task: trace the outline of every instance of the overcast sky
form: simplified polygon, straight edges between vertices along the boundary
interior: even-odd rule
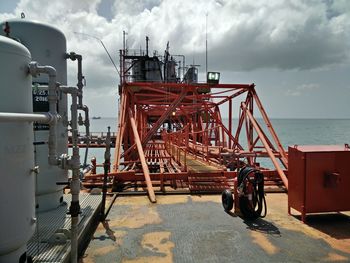
[[[118,75],[100,43],[94,39],[73,32],[80,32],[96,36],[102,40],[115,61],[119,65],[118,51],[122,46],[122,31],[126,30],[129,49],[144,47],[144,39],[147,34],[150,39],[150,49],[162,53],[170,40],[170,53],[186,55],[188,64],[194,60],[196,64],[200,64],[201,77],[205,69],[205,41],[206,13],[208,13],[207,23],[209,70],[221,71],[221,83],[254,83],[268,113],[273,118],[350,118],[350,87],[349,83],[350,62],[349,58],[350,42],[350,1],[346,0],[216,0],[79,0],[24,0],[18,1],[0,0],[0,21],[20,16],[21,12],[25,13],[26,19],[41,21],[56,26],[65,33],[68,43],[68,50],[84,55],[84,74],[87,80],[87,86],[85,90],[85,103],[90,107],[92,115],[109,116],[116,116]],[[76,84],[75,63],[69,63],[69,85]]]

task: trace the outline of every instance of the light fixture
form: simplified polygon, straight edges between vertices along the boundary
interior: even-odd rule
[[[220,76],[220,72],[208,72],[207,75],[207,83],[212,84],[218,84],[219,82]]]

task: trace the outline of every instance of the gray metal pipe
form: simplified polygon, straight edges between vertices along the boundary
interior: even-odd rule
[[[89,113],[89,109],[86,105],[82,105],[84,106],[80,109],[83,110],[85,114],[85,118],[84,122],[85,130],[86,146],[84,160],[84,167],[87,166],[87,162],[88,152],[90,141],[90,130]]]
[[[78,54],[77,54],[74,52],[69,52],[71,53],[67,53],[65,57],[70,59],[73,61],[77,60],[78,68],[77,76],[78,80],[77,86],[79,91],[78,96],[79,101],[78,103],[79,107],[77,108],[82,109],[83,105],[82,100],[83,99],[82,94],[82,90],[84,85],[83,82],[84,77],[82,73],[82,55]]]
[[[29,72],[32,76],[36,77],[42,73],[47,74],[49,78],[48,91],[49,113],[54,116],[58,116],[57,109],[57,99],[58,101],[57,89],[59,85],[56,81],[56,71],[54,67],[48,66],[39,66],[37,62],[30,62],[29,67]],[[49,164],[54,165],[59,165],[59,160],[57,157],[57,139],[56,130],[58,118],[54,118],[52,122],[49,123],[50,128],[49,131],[49,138],[48,142],[49,146],[49,152],[48,156]]]
[[[72,171],[72,179],[70,185],[71,192],[72,198],[71,204],[69,210],[71,217],[71,262],[76,263],[78,259],[78,227],[80,208],[79,202],[80,182],[80,160],[78,142],[78,102],[77,104],[79,90],[74,87],[63,87],[59,88],[65,93],[69,93],[72,97],[71,114],[72,141],[72,156],[69,162],[69,167]]]
[[[56,70],[50,66],[40,66],[35,62],[31,62],[29,66],[29,71],[34,77],[41,73],[48,74],[49,78],[48,94],[49,110],[49,114],[47,115],[56,116],[49,123],[50,127],[49,134],[49,163],[52,165],[57,165],[61,164],[64,168],[67,164],[68,169],[72,169],[72,180],[70,184],[72,199],[69,211],[71,215],[71,262],[76,263],[78,259],[78,227],[80,208],[79,202],[80,182],[79,174],[80,164],[80,160],[78,142],[78,97],[81,92],[78,88],[72,87],[60,87],[56,80]],[[71,158],[65,158],[68,157],[64,154],[61,158],[57,158],[56,149],[57,144],[56,139],[56,130],[58,118],[57,119],[58,114],[56,109],[57,107],[58,94],[57,96],[58,87],[62,92],[71,94],[72,98],[71,113],[71,120],[70,124],[72,129],[72,142],[73,146]]]
[[[56,138],[56,129],[57,123],[61,118],[58,114],[56,109],[57,107],[57,99],[58,101],[57,90],[58,84],[56,81],[56,71],[54,67],[48,66],[39,66],[37,62],[30,62],[28,66],[28,73],[35,77],[42,73],[47,74],[49,78],[48,92],[49,112],[40,114],[41,113],[5,113],[7,112],[0,113],[0,121],[6,122],[7,121],[21,122],[25,121],[32,122],[37,122],[49,124],[49,151],[48,160],[51,165],[59,165],[59,160],[57,157],[56,149],[57,145]]]
[[[83,92],[82,90],[84,86],[83,82],[84,78],[82,71],[82,55],[78,54],[74,52],[70,52],[65,55],[65,58],[73,61],[77,60],[77,77],[78,81],[77,85],[78,89],[78,95],[77,93],[78,99],[78,109],[84,111],[85,115],[85,119],[83,124],[84,124],[86,132],[86,144],[87,146],[85,150],[84,163],[84,168],[87,164],[87,161],[88,151],[90,139],[90,133],[89,126],[90,128],[89,117],[89,110],[87,106],[83,104]]]
[[[55,121],[55,119],[59,116],[55,116],[50,113],[45,113],[39,114],[41,113],[36,114],[24,113],[16,113],[0,112],[0,122],[37,122],[42,123],[49,124]]]
[[[56,77],[57,73],[55,68],[51,66],[39,66],[38,63],[33,61],[34,62],[30,62],[29,67],[29,73],[34,77],[36,77],[42,73],[47,74],[49,78],[48,88],[48,92],[49,112],[52,114],[57,114],[56,106],[57,98],[58,100],[57,92],[58,84],[56,81]]]

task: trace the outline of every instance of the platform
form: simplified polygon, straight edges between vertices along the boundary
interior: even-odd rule
[[[161,263],[177,262],[181,263],[194,262],[326,262],[333,261],[350,262],[350,213],[319,215],[309,216],[306,225],[302,223],[299,216],[289,216],[287,212],[287,194],[267,194],[268,213],[266,218],[253,221],[246,221],[241,218],[225,212],[221,206],[221,195],[199,196],[182,195],[174,196],[165,196],[157,195],[157,204],[151,204],[146,196],[118,197],[111,210],[106,222],[99,225],[81,262],[87,263],[98,262],[125,262],[129,263],[144,262]]]
[[[33,236],[27,245],[28,249],[27,254],[32,257],[33,262],[50,262],[61,263],[70,261],[70,246],[69,231],[71,223],[71,219],[69,215],[66,214],[71,200],[71,195],[67,194],[64,197],[63,205],[58,208],[57,209],[37,214],[37,228]],[[94,230],[98,222],[99,209],[101,204],[102,196],[100,195],[92,195],[85,193],[80,193],[80,200],[81,212],[79,224],[79,249],[82,250],[89,240],[93,230]],[[55,232],[62,232],[59,234],[54,237]]]
[[[186,161],[187,169],[193,173],[199,173],[214,172],[218,172],[223,170],[223,169],[213,165],[211,165],[195,158],[189,155],[188,155],[186,159]]]

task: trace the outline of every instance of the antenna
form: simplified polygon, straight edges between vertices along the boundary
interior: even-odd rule
[[[208,72],[208,48],[207,33],[207,26],[208,12],[206,14],[206,53],[205,57],[206,63],[206,76]]]
[[[125,50],[126,46],[126,39],[125,41],[126,37],[125,37],[127,33],[123,30],[123,50]]]
[[[148,56],[149,42],[149,38],[150,37],[146,36],[146,56]]]
[[[95,36],[84,33],[78,32],[74,32],[72,33],[84,35],[95,39],[99,41],[103,47],[109,58],[114,67],[119,75],[120,77],[121,75],[119,71],[110,54],[104,44],[102,40],[99,38]]]
[[[127,51],[128,47],[126,36],[127,35],[129,34],[127,32],[123,30],[123,45],[124,55],[128,53]]]

